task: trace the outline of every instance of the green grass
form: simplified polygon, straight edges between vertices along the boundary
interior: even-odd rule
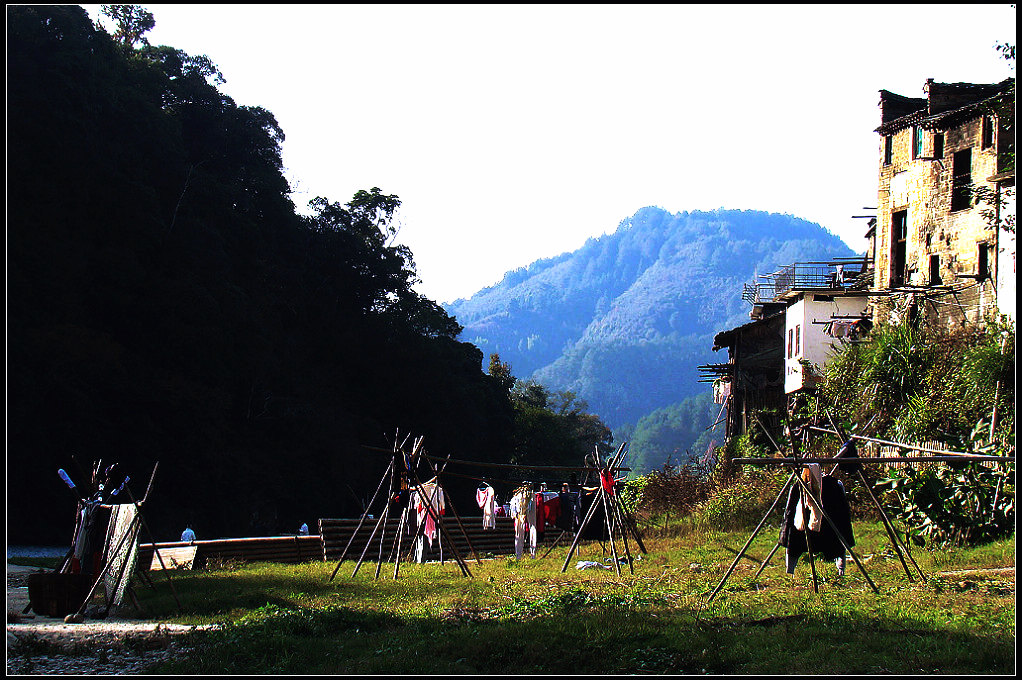
[[[946,571],[1014,566],[1014,537],[978,548],[912,552],[928,579],[910,581],[891,550],[881,524],[856,524],[856,552],[880,593],[875,595],[851,559],[844,577],[837,577],[833,563],[818,561],[819,593],[814,593],[808,563],[801,561],[794,576],[784,573],[782,549],[756,582],[752,578],[759,565],[743,558],[713,603],[706,598],[727,570],[749,532],[699,532],[645,540],[649,553],[635,563],[635,573],[573,569],[577,559],[604,559],[600,544],[591,544],[560,573],[567,548],[557,548],[544,560],[498,558],[469,564],[474,577],[465,579],[455,564],[403,564],[397,581],[391,578],[393,566],[384,565],[379,581],[374,578],[375,564],[368,563],[352,578],[353,561],[344,563],[331,583],[332,564],[283,565],[263,563],[211,571],[173,572],[173,584],[185,610],[179,614],[165,578],[154,572],[155,590],[142,585],[136,589],[150,618],[185,623],[217,623],[218,628],[191,636],[192,652],[158,669],[158,673],[427,674],[793,673],[1014,673],[1015,621],[1014,574],[993,573],[938,575]],[[750,548],[751,555],[764,559],[776,538],[776,531],[763,531]]]

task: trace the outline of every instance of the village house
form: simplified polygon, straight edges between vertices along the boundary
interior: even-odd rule
[[[715,335],[713,350],[728,349],[728,362],[699,366],[704,382],[713,382],[715,401],[726,408],[725,437],[743,435],[758,417],[763,426],[775,432],[795,395],[814,384],[838,344],[861,341],[875,323],[913,319],[952,327],[984,322],[1000,314],[1015,319],[1014,149],[1014,80],[995,84],[937,83],[930,79],[924,88],[925,98],[910,98],[882,90],[878,206],[866,233],[865,256],[824,262],[793,263],[746,286],[742,297],[752,304],[751,322]]]
[[[923,317],[930,322],[952,327],[984,322],[999,313],[1014,318],[1015,247],[1013,230],[1005,230],[999,222],[1014,221],[1014,79],[995,84],[939,83],[929,79],[923,89],[925,98],[912,98],[880,90],[881,125],[875,131],[880,134],[878,210],[874,239],[873,319],[877,322]],[[1000,207],[996,197],[1009,198],[1008,204]]]
[[[726,406],[725,436],[729,438],[746,432],[752,424],[754,413],[764,427],[775,433],[788,410],[790,396],[811,385],[820,378],[819,369],[828,361],[836,344],[860,341],[872,326],[867,307],[872,272],[869,261],[862,256],[822,262],[803,262],[790,264],[773,273],[758,276],[756,282],[745,286],[742,298],[752,304],[751,322],[716,334],[713,350],[728,349],[729,362],[700,366],[705,381],[713,381],[715,401]]]

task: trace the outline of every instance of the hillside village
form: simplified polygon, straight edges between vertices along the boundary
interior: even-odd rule
[[[796,396],[815,384],[837,345],[862,341],[875,324],[911,320],[949,329],[982,325],[999,316],[1015,319],[1014,78],[996,84],[942,83],[926,80],[923,98],[908,97],[881,89],[878,155],[879,188],[875,215],[867,215],[866,256],[818,262],[795,262],[744,286],[743,298],[752,305],[749,322],[720,332],[714,337],[713,351],[727,349],[727,361],[700,366],[705,381],[713,381],[715,401],[727,409],[726,438],[745,434],[755,413],[776,427]]]

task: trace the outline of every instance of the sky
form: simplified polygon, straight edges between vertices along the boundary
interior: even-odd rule
[[[360,189],[378,188],[401,199],[398,241],[411,248],[421,281],[415,290],[440,303],[451,302],[499,282],[505,272],[581,247],[587,240],[615,231],[621,221],[647,205],[677,212],[726,208],[786,213],[818,223],[842,238],[856,253],[865,251],[865,208],[876,206],[879,153],[879,89],[922,98],[924,81],[993,83],[1016,75],[995,45],[1015,41],[1015,10],[1009,5],[516,5],[146,4],[157,20],[149,41],[211,58],[227,80],[219,88],[239,105],[263,107],[273,113],[285,133],[283,160],[299,212],[317,195],[345,204]],[[83,5],[99,21],[99,5]]]

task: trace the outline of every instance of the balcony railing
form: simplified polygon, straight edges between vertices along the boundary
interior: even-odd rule
[[[835,260],[827,262],[810,262],[790,264],[773,273],[758,275],[756,283],[744,284],[742,298],[753,305],[778,300],[788,293],[795,290],[846,290],[852,287],[857,277],[862,273],[865,263],[862,257]]]

